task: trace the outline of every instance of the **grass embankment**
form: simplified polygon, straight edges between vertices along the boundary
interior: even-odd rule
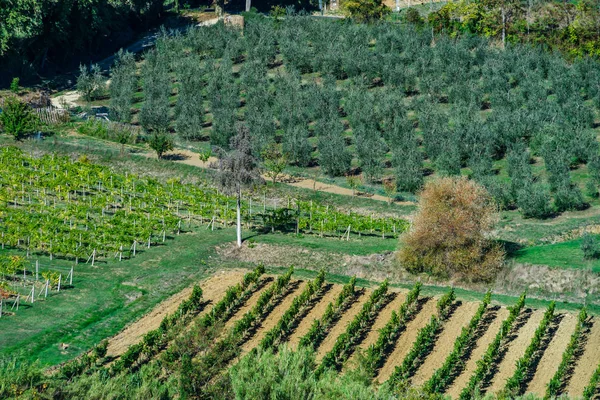
[[[519,250],[515,253],[515,261],[522,263],[545,265],[553,267],[580,269],[590,269],[596,273],[600,273],[600,260],[589,260],[585,259],[581,246],[582,239],[577,239],[553,244],[529,247]]]

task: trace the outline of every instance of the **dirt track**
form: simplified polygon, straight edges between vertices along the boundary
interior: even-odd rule
[[[449,320],[444,325],[443,330],[438,338],[432,351],[425,360],[412,379],[412,383],[416,385],[423,385],[432,376],[435,371],[442,366],[447,357],[453,349],[454,343],[456,339],[460,334],[463,327],[468,325],[480,304],[476,302],[468,302],[462,304],[453,314]]]
[[[413,320],[409,322],[405,330],[398,340],[393,351],[389,356],[379,373],[377,380],[381,383],[385,382],[392,374],[396,366],[401,364],[416,339],[419,331],[430,321],[430,317],[436,313],[436,300],[432,298],[427,301],[427,302]]]
[[[107,356],[118,356],[124,353],[130,345],[138,343],[146,333],[159,327],[161,322],[165,316],[177,310],[180,304],[190,296],[193,288],[193,284],[183,290],[157,305],[153,310],[128,326],[108,341]],[[209,305],[202,311],[205,312],[209,310],[215,302],[219,300],[223,293],[227,288],[240,282],[243,276],[246,271],[236,270],[231,270],[226,272],[224,271],[200,283],[200,285],[203,290],[203,299],[210,301]]]
[[[588,384],[595,369],[600,362],[600,318],[594,318],[592,327],[583,354],[579,360],[574,370],[570,381],[567,387],[567,392],[570,397],[575,398],[581,397],[585,388]]]
[[[458,397],[461,391],[467,384],[474,372],[477,366],[476,362],[483,357],[489,345],[495,338],[503,321],[508,317],[509,313],[506,308],[500,308],[497,312],[495,317],[484,334],[479,338],[463,371],[455,380],[445,393],[454,399]]]
[[[534,335],[535,332],[544,314],[544,310],[536,310],[531,315],[527,321],[516,333],[517,337],[512,341],[510,343],[507,351],[502,361],[498,367],[497,372],[493,378],[490,387],[488,388],[488,392],[496,393],[503,389],[507,380],[513,375],[516,361],[524,355],[526,349]]]
[[[564,314],[559,326],[552,339],[540,360],[539,364],[543,368],[538,368],[527,389],[527,393],[533,393],[542,398],[546,391],[546,387],[556,372],[561,361],[563,353],[567,347],[574,330],[577,323],[577,318],[569,314]]]

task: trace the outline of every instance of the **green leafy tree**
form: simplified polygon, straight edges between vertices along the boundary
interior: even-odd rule
[[[168,65],[162,54],[155,50],[150,50],[146,56],[146,61],[142,69],[144,96],[144,101],[140,114],[140,122],[144,130],[148,133],[156,134],[155,137],[163,137],[167,132],[169,128],[169,97],[171,93],[171,81],[169,75]]]
[[[163,132],[157,132],[159,131],[153,133],[148,141],[149,147],[157,153],[157,158],[161,159],[165,153],[174,149],[174,143],[172,138],[170,134]]]
[[[391,13],[391,9],[384,4],[383,4],[382,0],[344,0],[340,5],[347,16],[354,19],[359,22],[371,22],[382,19]]]
[[[178,135],[184,139],[189,140],[198,140],[201,138],[202,126],[204,122],[204,100],[201,89],[204,85],[203,78],[204,72],[201,66],[201,60],[197,57],[186,57],[177,70],[177,78],[180,85],[178,91],[177,102],[175,112],[175,129]]]
[[[100,66],[97,64],[92,65],[90,69],[86,65],[80,64],[80,73],[77,79],[76,87],[80,95],[88,103],[104,95],[106,86],[104,79],[102,75]]]
[[[15,97],[10,96],[6,99],[0,113],[0,124],[4,132],[14,137],[15,140],[21,140],[27,134],[32,132],[36,127],[39,121],[39,119],[29,106]]]
[[[266,170],[266,175],[272,179],[273,183],[276,183],[277,177],[281,175],[285,169],[288,161],[286,155],[283,153],[281,145],[273,142],[263,151],[262,155],[264,167]]]
[[[19,88],[20,90],[19,83],[19,79],[20,78],[17,77],[13,78],[10,85],[10,89],[12,93],[17,94],[19,93]]]
[[[114,64],[111,70],[111,82],[109,87],[110,97],[110,113],[112,119],[120,122],[127,123],[131,121],[131,108],[133,101],[133,97],[137,87],[136,66],[134,57],[130,52],[125,52],[121,49],[118,53]]]

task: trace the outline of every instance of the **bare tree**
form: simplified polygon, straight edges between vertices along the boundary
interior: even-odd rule
[[[237,246],[241,247],[242,240],[241,231],[241,194],[242,188],[262,180],[257,167],[257,161],[252,154],[252,150],[249,129],[244,125],[239,125],[237,129],[237,133],[231,140],[230,151],[226,153],[223,149],[218,149],[217,153],[219,157],[218,183],[224,191],[237,195]]]

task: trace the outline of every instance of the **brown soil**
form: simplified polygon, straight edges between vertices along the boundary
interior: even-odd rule
[[[381,310],[370,329],[365,338],[360,345],[359,348],[363,350],[367,349],[371,345],[375,344],[379,336],[379,330],[384,327],[386,323],[390,320],[393,310],[397,311],[406,298],[406,293],[396,293],[395,298],[391,301]],[[354,366],[356,359],[356,352],[350,358],[346,364],[350,367]]]
[[[594,317],[592,321],[593,325],[587,339],[583,354],[576,365],[566,391],[571,398],[576,398],[581,397],[585,388],[588,384],[594,371],[600,362],[600,318]]]
[[[534,376],[527,389],[527,393],[533,393],[540,397],[544,396],[548,384],[556,372],[561,361],[564,352],[568,345],[570,338],[574,331],[577,323],[577,318],[569,314],[564,314],[558,328],[539,362],[539,366],[536,371]]]
[[[288,344],[293,350],[297,347],[301,339],[309,330],[315,319],[320,319],[323,315],[329,303],[334,302],[340,293],[343,287],[342,285],[333,285],[333,286],[302,320],[298,325],[294,332],[290,336],[288,339]]]
[[[259,345],[260,341],[264,338],[265,334],[276,325],[281,317],[291,305],[295,297],[299,295],[306,287],[307,283],[299,284],[296,289],[288,294],[271,312],[265,319],[253,335],[242,347],[242,355]]]
[[[477,366],[477,361],[483,357],[489,345],[495,338],[500,328],[503,321],[508,317],[509,313],[508,309],[504,308],[500,308],[497,312],[495,319],[491,323],[485,333],[479,338],[463,371],[455,380],[445,393],[454,399],[458,398],[462,390],[467,384],[474,372]]]
[[[443,330],[436,341],[433,350],[427,357],[412,379],[412,383],[419,386],[424,384],[432,376],[435,371],[442,366],[447,357],[453,349],[454,343],[456,339],[460,334],[463,327],[468,325],[480,304],[476,302],[469,302],[463,304],[456,310],[448,321],[443,325]]]
[[[426,304],[424,304],[421,310],[408,325],[398,340],[393,351],[389,356],[379,373],[377,380],[382,383],[386,381],[391,376],[394,371],[396,366],[400,365],[411,348],[419,332],[430,320],[431,316],[436,313],[436,300],[432,298],[428,300]]]
[[[346,328],[355,316],[359,313],[365,303],[368,299],[370,295],[370,290],[365,290],[351,307],[346,311],[332,328],[319,347],[316,356],[316,362],[320,363],[325,354],[332,350],[339,335],[345,332]]]
[[[123,354],[131,345],[139,342],[146,333],[159,327],[161,322],[165,316],[176,311],[180,304],[190,296],[193,288],[193,285],[186,288],[157,305],[153,310],[135,322],[129,325],[123,330],[108,341],[107,355],[113,357]],[[220,298],[227,288],[240,282],[243,276],[246,271],[240,270],[227,270],[217,274],[199,284],[203,290],[203,298],[209,302],[208,306],[204,308],[203,312],[208,311],[216,301]]]
[[[534,335],[535,332],[544,314],[544,310],[535,310],[525,324],[518,330],[516,338],[510,342],[508,349],[502,361],[498,367],[497,371],[488,390],[489,393],[497,393],[504,388],[506,381],[514,374],[515,365],[517,360],[524,355],[526,349]]]

